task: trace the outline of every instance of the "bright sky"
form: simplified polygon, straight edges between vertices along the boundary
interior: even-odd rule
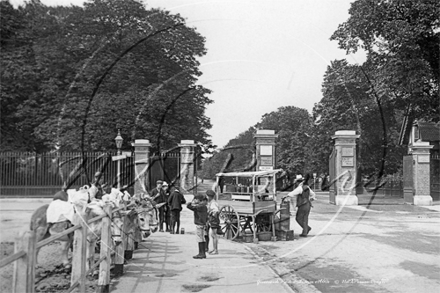
[[[328,40],[339,25],[348,19],[348,10],[352,1],[348,0],[243,0],[227,1],[205,0],[144,0],[148,7],[159,7],[178,14],[187,19],[187,25],[196,28],[198,32],[206,38],[207,55],[200,59],[202,75],[198,83],[213,91],[210,97],[215,102],[208,106],[206,113],[214,127],[208,131],[214,144],[222,147],[229,141],[260,121],[262,116],[284,106],[294,106],[307,109],[311,113],[313,106],[322,99],[321,86],[326,68],[332,60],[345,58],[351,63],[362,63],[366,59],[363,53],[346,56],[344,51],[337,48],[337,42]],[[41,0],[45,5],[81,5],[82,0]],[[12,0],[11,3],[24,3],[19,0]]]

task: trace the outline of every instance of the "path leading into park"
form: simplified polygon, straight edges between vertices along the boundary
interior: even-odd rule
[[[198,254],[198,247],[196,242],[195,229],[192,212],[184,207],[181,216],[182,226],[185,230],[185,234],[172,234],[165,232],[157,232],[151,235],[146,241],[141,243],[138,250],[134,252],[133,258],[125,266],[125,272],[123,276],[112,281],[109,291],[113,293],[176,292],[228,292],[232,293],[241,292],[265,293],[270,292],[293,292],[290,287],[283,283],[270,267],[265,264],[249,247],[237,242],[219,239],[219,255],[207,255],[207,259],[193,259],[194,255]],[[187,200],[192,200],[192,195],[186,195]]]

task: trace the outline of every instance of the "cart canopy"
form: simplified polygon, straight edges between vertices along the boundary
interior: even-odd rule
[[[275,170],[256,171],[250,172],[238,172],[222,173],[218,173],[217,172],[216,177],[257,177],[272,176],[278,173],[284,171],[281,169],[277,169]]]

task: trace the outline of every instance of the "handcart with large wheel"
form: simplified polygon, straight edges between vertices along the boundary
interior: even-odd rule
[[[221,229],[224,237],[228,239],[233,240],[240,236],[252,234],[254,243],[258,243],[258,236],[264,235],[274,242],[276,240],[274,219],[280,211],[277,206],[276,175],[282,171],[282,169],[250,172],[242,172],[220,173],[216,174],[216,187],[215,185],[216,199],[220,208],[219,216]]]

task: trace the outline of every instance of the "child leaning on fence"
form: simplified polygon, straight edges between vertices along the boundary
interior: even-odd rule
[[[188,208],[193,211],[194,215],[194,222],[196,226],[196,234],[198,245],[199,250],[199,254],[192,258],[198,259],[202,259],[206,258],[205,247],[206,243],[205,242],[205,226],[206,228],[208,210],[207,205],[207,198],[203,195],[196,195],[193,200],[193,201],[187,204]]]

